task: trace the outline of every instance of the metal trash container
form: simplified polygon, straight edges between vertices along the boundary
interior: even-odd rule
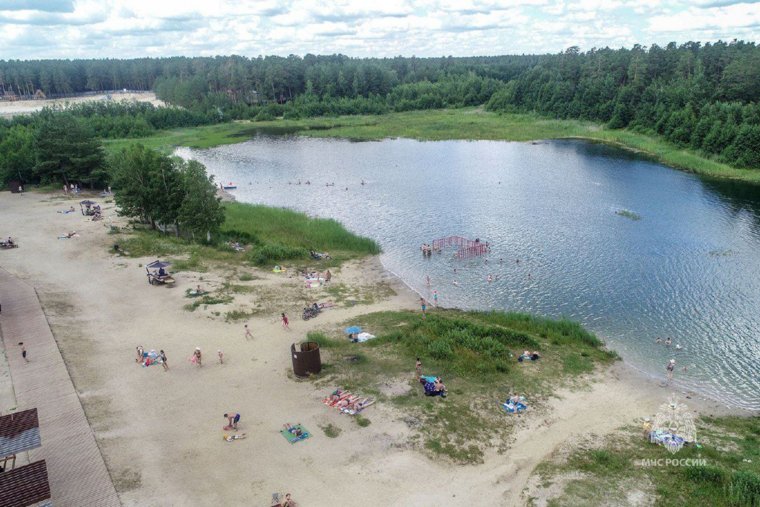
[[[319,344],[315,342],[303,342],[299,345],[291,344],[291,351],[294,375],[301,377],[306,377],[312,374],[318,374],[321,370],[321,359],[320,355]]]

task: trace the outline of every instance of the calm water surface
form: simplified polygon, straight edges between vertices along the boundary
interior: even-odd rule
[[[383,246],[382,263],[426,297],[436,288],[441,305],[473,309],[515,310],[578,320],[601,337],[631,364],[652,375],[664,377],[667,359],[676,358],[678,382],[735,406],[760,410],[760,191],[743,186],[708,182],[605,146],[568,141],[544,142],[537,144],[478,141],[421,142],[401,139],[359,143],[341,140],[261,136],[244,143],[205,150],[178,149],[179,156],[200,160],[219,181],[238,183],[237,200],[289,207],[343,222],[352,231],[374,238]],[[425,260],[419,252],[419,244],[454,234],[490,242],[493,252],[486,258],[456,260],[451,249]],[[672,337],[672,348],[654,344],[657,337]],[[640,221],[615,214],[622,209],[638,214]],[[433,281],[430,290],[425,285],[426,275]],[[489,284],[487,275],[499,278]]]

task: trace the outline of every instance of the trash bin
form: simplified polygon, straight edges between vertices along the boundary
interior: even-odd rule
[[[315,342],[304,342],[298,345],[294,343],[291,347],[293,370],[296,376],[302,377],[306,377],[312,374],[318,374],[321,370],[321,360],[319,348],[319,344]]]

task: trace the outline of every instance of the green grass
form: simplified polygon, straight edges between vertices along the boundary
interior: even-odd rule
[[[569,474],[580,472],[582,476],[567,483],[559,495],[549,501],[549,505],[606,505],[610,503],[621,503],[632,488],[642,489],[645,493],[654,497],[654,504],[660,506],[703,505],[733,507],[760,507],[760,417],[703,417],[697,421],[697,437],[701,447],[687,446],[674,455],[663,447],[651,444],[637,428],[623,428],[606,440],[604,447],[591,450],[581,445],[571,450],[566,460],[551,458],[537,466],[536,471],[543,483],[550,484]],[[692,466],[640,466],[638,460],[679,459],[705,460],[704,464],[691,462]]]
[[[339,261],[380,252],[378,244],[370,239],[352,234],[336,220],[309,217],[305,214],[286,209],[237,203],[229,203],[225,205],[226,218],[222,228],[222,234],[229,238],[239,240],[250,244],[254,247],[246,254],[249,260],[256,264],[271,264],[282,260],[309,259],[309,250],[327,252],[331,255],[333,263],[328,260],[319,262],[326,266]]]
[[[191,242],[155,231],[139,229],[123,235],[114,230],[114,243],[118,243],[123,253],[133,257],[152,256],[158,258],[172,257],[172,271],[206,271],[206,261],[215,261],[231,264],[274,265],[287,261],[304,261],[324,267],[336,266],[348,259],[353,259],[381,252],[378,244],[372,240],[349,232],[337,220],[312,218],[304,214],[286,209],[238,203],[227,203],[225,207],[225,220],[216,244],[206,245]],[[225,244],[229,240],[239,241],[249,247],[246,252],[236,252]],[[309,252],[311,250],[330,253],[331,259],[316,261],[310,259]],[[249,279],[250,275],[242,274],[240,280]]]
[[[626,130],[610,130],[597,123],[575,120],[556,120],[533,114],[499,114],[485,111],[481,108],[462,108],[405,112],[374,116],[346,116],[334,118],[314,118],[302,120],[279,120],[259,122],[242,121],[218,125],[163,131],[147,138],[108,140],[104,142],[107,150],[114,151],[136,141],[166,153],[176,146],[203,148],[244,141],[259,132],[278,133],[293,133],[315,137],[333,137],[360,140],[378,140],[386,138],[403,137],[430,141],[456,139],[524,141],[571,138],[583,139],[613,145],[644,154],[669,166],[706,176],[760,183],[760,171],[733,167],[710,159],[692,151],[677,147],[655,136]]]
[[[633,211],[623,209],[621,210],[617,210],[615,213],[620,216],[627,218],[634,221],[638,221],[641,220],[641,216]]]
[[[325,426],[320,426],[320,427],[328,438],[337,438],[340,434],[342,430],[338,427],[331,423]]]
[[[421,447],[431,454],[445,457],[457,463],[477,463],[482,461],[485,449],[492,446],[501,451],[506,451],[509,434],[517,418],[507,416],[498,404],[511,393],[525,394],[534,410],[559,386],[572,381],[576,376],[593,371],[596,366],[614,361],[617,355],[603,349],[599,340],[576,323],[552,320],[515,313],[434,310],[423,320],[418,312],[381,312],[363,315],[344,323],[331,334],[310,333],[308,339],[319,343],[329,367],[315,380],[319,385],[343,387],[361,395],[376,397],[382,403],[391,403],[406,414],[407,424],[421,431]],[[413,377],[416,357],[421,358],[424,374],[442,376],[450,392],[446,399],[425,397],[421,386]],[[351,344],[341,330],[348,324],[360,326],[378,337],[363,344]],[[538,350],[543,358],[537,362],[518,363],[516,357],[525,349]],[[410,388],[403,394],[384,396],[382,386],[390,381]]]

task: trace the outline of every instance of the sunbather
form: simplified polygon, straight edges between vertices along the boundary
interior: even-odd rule
[[[296,436],[301,436],[303,432],[299,426],[300,425],[292,426],[291,424],[287,423],[282,426],[288,431],[288,432]]]
[[[73,237],[77,234],[76,231],[72,231],[70,232],[58,237],[58,239],[69,239]]]

